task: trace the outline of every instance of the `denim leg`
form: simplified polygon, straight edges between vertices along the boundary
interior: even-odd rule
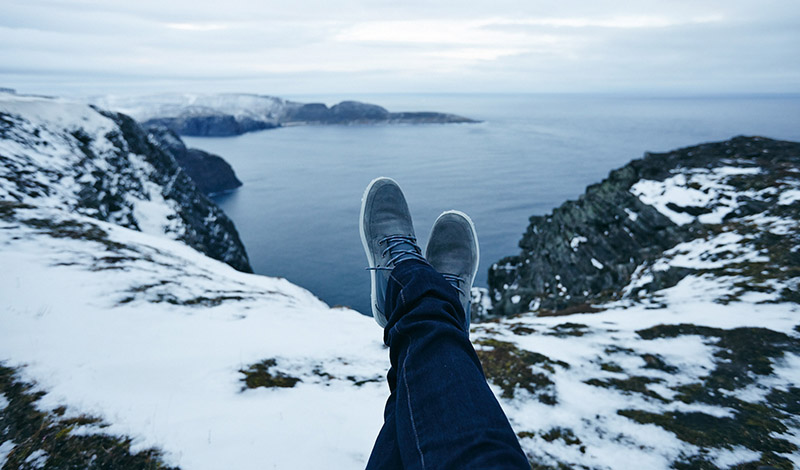
[[[394,440],[404,469],[530,469],[530,465],[506,417],[485,379],[481,365],[465,329],[464,314],[456,290],[437,272],[426,263],[410,260],[399,263],[392,272],[387,288],[386,301],[387,310],[391,309],[383,339],[390,348],[391,369],[389,379],[392,395],[387,406],[394,402],[394,414],[386,421],[395,420]]]
[[[395,416],[396,410],[396,369],[391,368],[387,377],[390,387],[390,396],[386,404],[384,415],[384,424],[376,440],[366,468],[368,470],[404,470],[397,442],[397,432]]]

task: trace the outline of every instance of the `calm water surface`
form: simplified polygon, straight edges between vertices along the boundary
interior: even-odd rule
[[[357,227],[361,196],[368,182],[379,175],[396,178],[406,195],[423,248],[431,225],[441,211],[455,208],[469,213],[476,225],[481,245],[482,260],[476,284],[485,286],[488,266],[504,256],[518,253],[517,244],[531,215],[546,213],[566,200],[579,196],[587,185],[600,181],[612,170],[649,151],[665,151],[702,142],[727,139],[736,135],[756,135],[800,141],[800,96],[677,97],[661,98],[619,96],[543,95],[393,95],[329,96],[292,96],[299,101],[322,101],[330,105],[347,98],[380,104],[393,111],[429,110],[456,113],[484,121],[479,124],[431,125],[307,126],[263,131],[230,138],[184,138],[188,145],[222,155],[234,168],[245,186],[214,199],[236,224],[257,273],[286,278],[305,287],[331,305],[348,305],[362,312],[369,312],[369,277]]]

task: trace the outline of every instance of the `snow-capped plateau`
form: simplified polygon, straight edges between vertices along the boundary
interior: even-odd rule
[[[198,251],[180,236],[182,201],[167,197],[179,178],[168,163],[152,164],[153,155],[131,144],[150,141],[129,120],[76,103],[43,98],[5,97],[0,101],[0,310],[0,466],[4,468],[119,468],[248,469],[363,468],[382,422],[388,354],[376,323],[347,308],[330,308],[307,291],[284,280],[243,273]],[[794,293],[797,289],[796,238],[798,232],[796,166],[786,165],[772,191],[729,179],[769,175],[764,166],[731,162],[638,175],[625,190],[637,203],[619,206],[620,218],[646,224],[660,214],[659,227],[699,227],[696,220],[685,221],[679,207],[705,207],[694,216],[717,228],[685,236],[677,228],[620,283],[619,295],[599,298],[581,313],[538,308],[513,281],[507,286],[509,304],[520,305],[519,313],[473,324],[472,337],[487,377],[535,469],[658,469],[755,468],[766,465],[788,470],[800,465],[800,315]],[[597,250],[597,235],[587,232],[563,234],[564,249],[585,257],[587,273],[614,268],[614,260]],[[85,187],[115,193],[118,204],[86,204]],[[559,292],[572,292],[568,269],[549,278]],[[653,284],[659,273],[677,270],[683,275],[671,284]],[[493,307],[486,292],[475,292],[482,312]],[[518,267],[511,259],[494,269],[513,274]],[[759,237],[773,237],[774,250],[758,242]],[[205,223],[212,228],[221,224],[217,215]],[[756,211],[762,198],[768,209]],[[731,167],[757,170],[718,170]]]
[[[175,117],[186,114],[200,115],[214,113],[230,115],[242,119],[246,118],[263,120],[277,124],[288,108],[292,107],[292,102],[273,96],[252,94],[227,93],[217,94],[163,93],[137,96],[129,95],[108,95],[90,98],[91,102],[106,109],[111,109],[128,115],[141,122],[156,118],[167,117]]]

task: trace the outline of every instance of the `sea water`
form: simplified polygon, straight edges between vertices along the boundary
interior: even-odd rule
[[[369,314],[369,276],[358,230],[359,205],[364,188],[374,177],[389,176],[397,180],[406,194],[421,247],[425,246],[433,220],[444,210],[457,209],[469,214],[477,225],[482,259],[475,285],[486,286],[488,267],[503,257],[519,253],[518,243],[531,215],[545,214],[568,199],[576,199],[589,184],[599,182],[612,170],[642,156],[645,151],[659,152],[740,135],[755,135],[788,140],[800,140],[800,95],[655,97],[610,95],[460,95],[400,95],[296,96],[296,101],[335,103],[346,98],[379,104],[393,111],[435,111],[453,113],[483,121],[475,124],[359,125],[289,127],[224,138],[185,138],[187,145],[221,155],[231,164],[244,185],[236,191],[213,198],[235,222],[256,273],[283,277],[306,288],[331,305],[345,305]]]

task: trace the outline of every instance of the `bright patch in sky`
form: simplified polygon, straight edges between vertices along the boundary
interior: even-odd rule
[[[171,29],[189,31],[214,31],[226,29],[230,26],[222,24],[185,23],[168,23],[166,26]]]

